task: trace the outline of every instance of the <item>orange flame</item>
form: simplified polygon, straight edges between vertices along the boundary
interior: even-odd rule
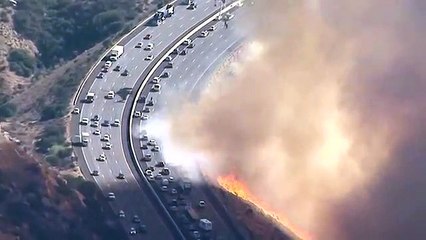
[[[254,205],[262,211],[266,215],[273,218],[275,220],[288,232],[293,233],[299,237],[296,238],[302,238],[300,239],[309,240],[313,238],[307,233],[301,230],[293,224],[286,218],[280,214],[276,214],[272,209],[259,198],[252,193],[249,189],[243,182],[239,180],[233,175],[224,176],[218,177],[217,181],[220,186],[227,191],[233,194],[243,200]]]

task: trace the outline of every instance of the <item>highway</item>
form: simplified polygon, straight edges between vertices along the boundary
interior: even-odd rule
[[[196,34],[191,38],[196,47],[187,50],[187,55],[173,55],[173,68],[164,68],[165,64],[153,75],[156,77],[167,71],[171,76],[167,78],[161,78],[161,91],[158,93],[150,91],[152,83],[146,85],[142,93],[146,98],[154,100],[154,106],[150,107],[146,106],[142,103],[139,103],[135,110],[142,111],[145,107],[151,109],[151,113],[143,113],[151,118],[147,120],[137,120],[133,121],[133,132],[140,132],[140,134],[133,134],[133,140],[136,144],[136,149],[137,158],[141,159],[148,154],[152,154],[153,158],[151,162],[140,162],[141,167],[145,170],[149,167],[154,168],[154,177],[163,169],[155,164],[164,160],[161,152],[153,152],[147,144],[147,140],[139,141],[145,133],[150,139],[155,139],[159,144],[161,150],[163,146],[158,132],[151,132],[146,129],[146,125],[153,119],[157,119],[165,113],[172,110],[171,107],[176,107],[176,104],[168,104],[168,101],[173,100],[173,96],[177,96],[187,95],[188,97],[197,98],[200,93],[209,85],[208,81],[210,76],[223,61],[227,57],[241,44],[244,39],[244,34],[231,22],[229,28],[225,28],[223,22],[213,22],[217,29],[210,32],[207,37],[198,37],[200,33]],[[206,193],[205,185],[200,186],[193,186],[190,194],[183,201],[187,202],[187,206],[192,206],[199,218],[206,218],[212,221],[215,229],[211,235],[216,239],[245,239],[235,230],[236,224],[227,220],[227,216],[210,201],[211,196]],[[188,223],[181,219],[185,212],[177,210],[172,203],[168,208],[182,228],[194,231],[201,231],[192,224]],[[175,194],[171,193],[171,189],[177,189],[179,184],[170,183],[168,191],[165,192],[160,190],[161,180],[152,180],[158,182],[156,189],[161,193],[163,201],[169,203],[174,201],[178,198]],[[165,158],[167,166],[171,171],[170,175],[175,179],[180,179],[182,175],[179,167],[168,164]],[[206,206],[202,208],[197,207],[200,199],[206,202]],[[235,13],[235,18],[244,11],[238,9]],[[242,228],[237,231],[241,232]]]
[[[192,11],[185,9],[185,6],[177,6],[174,16],[166,20],[164,24],[154,27],[148,26],[125,44],[125,53],[112,66],[102,79],[94,79],[99,72],[95,72],[89,77],[93,80],[86,82],[91,85],[80,95],[80,99],[84,98],[87,92],[92,92],[96,94],[93,104],[78,104],[81,110],[80,115],[74,115],[72,119],[73,124],[72,135],[84,132],[90,133],[89,146],[75,149],[77,156],[80,160],[80,165],[86,164],[89,171],[98,170],[100,175],[93,179],[105,194],[113,192],[116,198],[112,203],[113,209],[117,212],[122,209],[127,216],[121,220],[128,230],[135,225],[131,223],[133,215],[138,215],[147,228],[147,233],[143,234],[143,239],[173,239],[177,238],[176,234],[155,205],[149,196],[147,187],[139,183],[139,177],[134,175],[131,167],[126,160],[125,152],[122,143],[121,127],[99,127],[101,133],[100,137],[91,133],[97,128],[77,124],[83,118],[92,118],[96,115],[100,116],[102,122],[108,119],[111,123],[115,119],[124,120],[123,111],[124,107],[127,103],[126,89],[133,89],[137,81],[147,69],[150,62],[143,59],[149,55],[157,56],[178,37],[185,31],[195,25],[216,9],[213,4],[213,0],[208,1],[198,1],[198,8]],[[110,134],[112,147],[110,151],[101,148],[106,144],[99,139],[105,134]],[[127,76],[119,76],[122,71],[118,72],[111,71],[117,64],[131,73]],[[117,93],[113,100],[104,98],[108,91],[113,91]],[[154,47],[150,52],[143,49],[148,43],[153,43]],[[103,152],[107,159],[104,163],[96,160]],[[149,40],[141,40],[148,33],[154,36]],[[126,176],[124,180],[116,179],[120,172]],[[139,41],[144,43],[143,48],[134,48]],[[85,171],[85,176],[90,175]]]

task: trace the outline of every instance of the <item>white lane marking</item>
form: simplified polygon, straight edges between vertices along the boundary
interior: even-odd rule
[[[188,71],[188,67],[187,68],[186,66],[185,71]]]
[[[115,155],[115,152],[113,150],[112,155]]]
[[[198,64],[197,68],[201,68],[199,67],[202,65]]]
[[[209,8],[208,7],[203,10],[206,11],[209,9]]]
[[[192,61],[194,63],[196,59],[194,57]]]
[[[112,169],[109,169],[109,170],[112,175]]]
[[[117,163],[115,164],[118,164],[118,160],[114,161]]]
[[[223,34],[222,34],[218,37],[221,38],[223,37]]]
[[[101,177],[104,178],[106,177],[102,174]]]
[[[135,67],[135,71],[138,67],[138,66],[137,64]],[[115,84],[115,83],[114,82],[114,84]]]
[[[212,42],[208,45],[211,46],[213,45],[213,42]]]
[[[180,75],[179,77],[181,80],[182,76],[182,75]]]
[[[134,60],[136,58],[134,57],[130,60]]]
[[[191,78],[194,74],[192,73],[190,74]]]
[[[101,111],[103,112],[104,111],[104,107],[102,107]]]
[[[202,50],[200,54],[203,55],[204,53],[204,49],[203,52]]]
[[[169,37],[173,35],[173,32],[172,32],[168,35]]]
[[[218,49],[217,46],[214,50],[215,51],[219,50]]]
[[[195,18],[194,15],[191,19],[192,20],[196,19]]]
[[[162,44],[162,41],[160,41],[157,45],[157,46]]]
[[[179,28],[182,28],[183,26],[183,24],[181,24]]]
[[[183,16],[178,19],[181,20],[184,18],[184,17]]]

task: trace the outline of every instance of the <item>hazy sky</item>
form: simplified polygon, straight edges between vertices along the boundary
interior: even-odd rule
[[[310,6],[298,1],[272,0],[258,0],[240,26],[251,30],[253,39],[264,47],[263,53],[255,59],[245,62],[235,80],[218,83],[217,91],[211,91],[195,103],[185,102],[177,115],[169,116],[176,145],[207,156],[209,163],[205,170],[213,176],[234,174],[247,183],[251,190],[263,199],[267,205],[320,240],[401,239],[426,239],[426,162],[425,158],[426,144],[426,67],[424,59],[426,55],[426,1],[420,0],[338,0],[311,1]]]

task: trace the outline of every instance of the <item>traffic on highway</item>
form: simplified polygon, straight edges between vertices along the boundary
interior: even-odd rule
[[[195,2],[190,0],[182,5],[168,5],[153,16],[137,33],[111,49],[108,57],[97,65],[83,86],[72,114],[72,142],[84,176],[97,184],[102,191],[129,234],[132,238],[156,239],[242,239],[241,235],[221,205],[213,200],[205,188],[194,186],[176,166],[169,166],[162,156],[162,145],[145,132],[133,136],[137,141],[136,159],[139,164],[133,164],[127,138],[129,127],[139,126],[150,119],[154,113],[167,105],[160,96],[169,92],[171,88],[179,89],[182,93],[204,88],[203,81],[234,47],[243,40],[241,36],[229,34],[233,29],[220,21],[206,21],[223,8],[212,0]],[[156,62],[179,40],[184,40],[162,63],[158,75],[145,79],[148,73]],[[138,104],[135,111],[129,114],[124,110],[133,104],[132,100],[137,100]],[[206,26],[187,37],[190,30],[202,24]],[[136,97],[138,90],[143,81],[149,81],[143,89],[141,95]],[[128,125],[128,118],[137,119],[132,126]],[[194,62],[200,63],[193,70]],[[204,55],[207,58],[198,59]]]

